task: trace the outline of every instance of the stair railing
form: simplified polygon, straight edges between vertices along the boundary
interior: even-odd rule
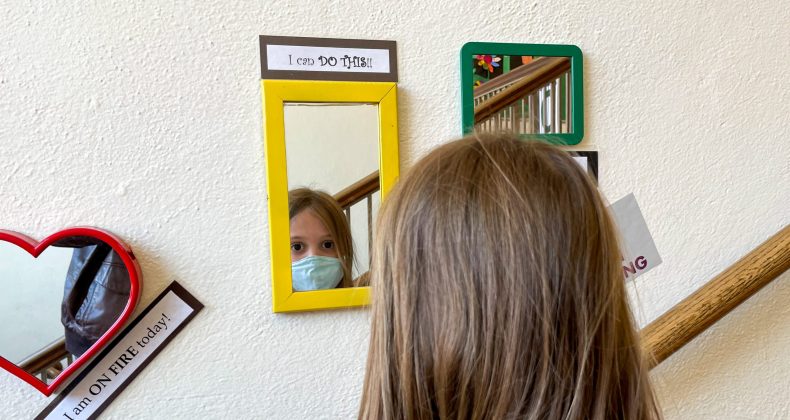
[[[368,256],[373,242],[373,195],[380,190],[380,186],[379,171],[375,171],[344,189],[334,195],[335,199],[343,210],[350,225],[351,223],[351,208],[358,203],[364,200],[366,203],[368,248],[369,248]],[[369,285],[369,272],[363,273],[353,281],[354,286],[365,286]]]
[[[39,377],[44,383],[48,383],[57,376],[69,365],[73,362],[73,356],[65,349],[65,339],[61,338],[60,340],[56,341],[24,360],[19,365],[20,368],[34,376]]]
[[[373,221],[372,200],[373,196],[380,188],[379,175],[379,171],[375,171],[344,189],[334,195],[335,200],[337,201],[345,213],[349,224],[351,221],[351,207],[360,202],[366,200],[367,207],[368,243],[372,243],[372,229]]]
[[[642,346],[648,356],[650,367],[655,367],[754,294],[790,268],[790,225],[788,225],[685,299],[645,327],[641,332]]]
[[[474,89],[474,116],[475,128],[481,131],[498,131],[505,130],[521,133],[568,133],[571,119],[570,76],[570,57],[539,57],[529,63],[482,84]]]

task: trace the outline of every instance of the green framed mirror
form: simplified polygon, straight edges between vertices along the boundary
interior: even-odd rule
[[[512,131],[529,138],[540,138],[555,144],[574,145],[582,141],[584,130],[583,89],[583,66],[581,49],[572,45],[528,44],[469,42],[461,48],[462,118],[464,134],[479,132]]]

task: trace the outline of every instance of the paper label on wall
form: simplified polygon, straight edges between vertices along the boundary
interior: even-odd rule
[[[573,159],[589,174],[597,181],[598,179],[598,151],[569,151]]]
[[[624,274],[627,280],[632,280],[659,265],[662,261],[646,223],[633,194],[629,194],[609,206],[623,240],[623,266]]]
[[[588,158],[583,156],[573,156],[573,158],[584,170],[586,173],[589,169],[588,164]]]
[[[371,81],[386,81],[397,82],[397,60],[396,45],[394,41],[376,40],[292,37],[260,35],[261,79]]]
[[[338,48],[283,45],[267,45],[268,70],[312,71],[354,72],[369,73],[386,73],[390,72],[389,51],[384,49]]]
[[[177,283],[174,282],[145,310],[98,356],[59,395],[36,419],[80,420],[96,418],[109,404],[201,309],[203,305]]]

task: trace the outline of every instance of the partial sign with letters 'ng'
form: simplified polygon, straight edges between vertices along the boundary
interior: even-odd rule
[[[611,205],[610,208],[623,240],[623,266],[624,274],[627,280],[632,280],[659,265],[662,261],[646,223],[633,194],[629,194]]]

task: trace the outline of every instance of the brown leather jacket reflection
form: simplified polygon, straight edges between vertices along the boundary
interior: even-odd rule
[[[89,237],[73,237],[56,242],[55,246],[74,248],[71,261],[66,276],[64,288],[64,295],[61,308],[61,319],[65,332],[65,342],[66,350],[79,357],[102,336],[120,316],[128,302],[130,291],[130,283],[128,271],[120,257],[108,244]]]

